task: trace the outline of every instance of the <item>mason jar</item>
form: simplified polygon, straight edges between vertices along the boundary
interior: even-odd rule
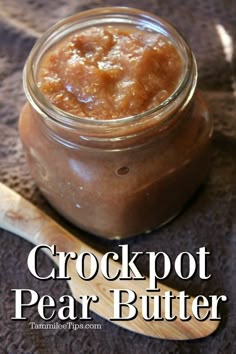
[[[212,122],[205,103],[200,93],[196,90],[197,78],[197,67],[193,53],[181,35],[168,23],[159,17],[139,10],[129,8],[110,7],[86,11],[65,19],[51,28],[37,41],[28,58],[24,70],[23,79],[25,93],[28,101],[21,112],[19,124],[20,135],[25,151],[30,171],[37,185],[45,197],[58,212],[78,227],[96,235],[109,239],[117,239],[148,232],[168,222],[179,213],[207,175],[209,164],[209,149],[212,132]],[[175,47],[180,55],[183,67],[180,83],[173,93],[161,103],[145,112],[132,116],[114,119],[94,119],[76,116],[61,110],[55,106],[42,94],[37,84],[37,74],[41,59],[44,54],[68,35],[90,27],[103,25],[126,26],[159,33],[166,37]]]

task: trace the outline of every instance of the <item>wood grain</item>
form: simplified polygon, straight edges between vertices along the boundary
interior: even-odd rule
[[[124,328],[145,335],[165,339],[175,339],[179,340],[194,339],[208,336],[215,331],[219,324],[219,321],[198,321],[192,316],[191,320],[187,321],[182,321],[178,318],[174,321],[145,321],[142,316],[142,305],[139,296],[145,295],[152,296],[158,295],[163,296],[166,291],[172,291],[173,295],[178,296],[179,292],[176,290],[159,283],[160,292],[145,292],[149,284],[148,279],[135,281],[129,280],[121,280],[109,281],[105,279],[100,271],[93,280],[87,281],[83,281],[77,274],[74,261],[70,259],[67,266],[68,274],[71,278],[68,283],[75,299],[80,300],[79,296],[86,295],[96,295],[100,298],[98,303],[91,303],[90,309],[102,317],[109,320],[113,317],[113,296],[109,289],[129,289],[133,291],[137,294],[137,301],[134,303],[138,310],[138,315],[135,319],[128,321],[111,321]],[[81,253],[82,252],[90,252],[94,254],[98,260],[99,265],[103,255],[71,234],[43,212],[28,201],[12,190],[0,183],[0,227],[13,233],[29,241],[36,245],[43,244],[51,245],[55,244],[58,251]],[[111,260],[110,269],[112,274],[116,272],[120,267],[119,263]],[[173,314],[179,314],[179,305],[177,300],[173,300],[172,310]],[[187,314],[192,315],[191,309],[193,298],[187,300]],[[57,257],[52,257],[53,261],[57,264],[58,260]]]

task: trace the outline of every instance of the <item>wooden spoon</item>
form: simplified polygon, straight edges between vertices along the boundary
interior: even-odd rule
[[[160,292],[146,292],[149,282],[147,278],[144,280],[121,280],[109,281],[105,279],[100,271],[93,280],[87,281],[82,280],[77,274],[74,261],[70,259],[67,266],[68,274],[72,279],[67,281],[75,299],[80,301],[80,296],[85,295],[97,295],[100,301],[96,303],[91,302],[90,309],[105,319],[109,320],[114,316],[113,311],[114,306],[113,301],[113,296],[109,289],[129,289],[133,291],[137,294],[137,301],[134,303],[138,310],[138,315],[134,320],[111,321],[122,327],[137,333],[158,338],[181,340],[201,338],[209,335],[218,328],[219,321],[198,321],[192,316],[191,320],[187,321],[182,321],[178,318],[173,321],[145,321],[142,316],[142,312],[141,301],[139,296],[144,295],[153,296],[158,295],[163,296],[166,291],[172,291],[173,295],[179,295],[178,291],[159,283]],[[0,183],[0,227],[13,233],[37,245],[41,244],[56,245],[58,251],[82,253],[87,251],[94,254],[100,263],[100,261],[103,255],[68,232],[43,212],[28,201],[12,190]],[[120,267],[119,263],[111,261],[110,266],[110,270],[111,274],[115,274]],[[173,300],[172,314],[179,314],[179,307],[178,300]],[[187,314],[191,315],[192,297],[187,302]],[[58,264],[58,258],[51,256],[54,262]]]

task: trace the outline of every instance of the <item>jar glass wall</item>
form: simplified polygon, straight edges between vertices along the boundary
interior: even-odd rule
[[[151,231],[177,215],[204,179],[207,173],[209,164],[209,147],[212,130],[212,123],[206,106],[199,92],[196,92],[197,71],[194,56],[186,43],[177,31],[159,17],[136,10],[125,8],[103,8],[80,13],[59,23],[51,29],[37,42],[27,61],[24,72],[24,86],[28,102],[22,110],[19,125],[20,134],[25,150],[31,173],[41,191],[52,205],[64,216],[82,229],[105,238],[121,238]],[[40,91],[37,85],[37,71],[42,57],[47,50],[70,34],[92,26],[102,26],[107,24],[132,26],[160,33],[169,39],[177,49],[182,59],[183,67],[180,83],[174,92],[162,103],[146,112],[137,115],[111,120],[92,120],[88,118],[74,116],[59,109],[50,103]]]

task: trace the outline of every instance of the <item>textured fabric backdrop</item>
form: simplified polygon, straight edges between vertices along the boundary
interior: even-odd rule
[[[58,20],[79,11],[99,6],[118,5],[127,5],[154,12],[172,22],[184,34],[195,53],[199,69],[199,86],[203,91],[214,117],[214,133],[211,172],[205,184],[180,216],[164,228],[147,236],[140,236],[124,242],[129,244],[133,251],[165,250],[174,260],[176,255],[184,250],[193,253],[200,247],[206,246],[212,254],[209,260],[209,268],[212,278],[207,281],[200,281],[197,276],[189,281],[181,281],[172,274],[168,279],[168,284],[193,294],[226,294],[229,298],[228,303],[221,306],[222,322],[219,329],[210,337],[194,341],[172,342],[155,339],[131,333],[116,326],[95,315],[93,322],[103,325],[101,330],[31,330],[28,322],[11,321],[14,311],[14,296],[9,289],[16,288],[30,288],[38,291],[40,295],[48,294],[56,298],[64,294],[71,294],[65,281],[39,281],[33,278],[27,269],[26,258],[33,245],[9,233],[0,230],[0,353],[31,353],[40,354],[75,353],[88,354],[99,353],[103,354],[140,353],[187,353],[232,354],[236,353],[236,279],[235,264],[236,242],[235,212],[236,178],[236,131],[235,108],[235,80],[233,66],[235,62],[235,53],[231,44],[234,42],[236,13],[235,2],[230,0],[198,0],[192,1],[170,0],[165,1],[145,0],[136,1],[66,0],[51,1],[43,0],[0,0],[0,180],[46,210],[62,222],[45,201],[29,175],[17,130],[17,123],[19,112],[25,100],[22,88],[22,69],[27,56],[37,37]],[[101,241],[91,236],[86,241],[102,250],[118,250],[118,242]],[[46,272],[52,268],[51,260],[41,253],[39,266]],[[35,307],[28,310],[30,321],[41,322]],[[147,260],[143,259],[140,263],[141,270],[147,271],[148,267]],[[80,232],[81,237],[87,237]]]

